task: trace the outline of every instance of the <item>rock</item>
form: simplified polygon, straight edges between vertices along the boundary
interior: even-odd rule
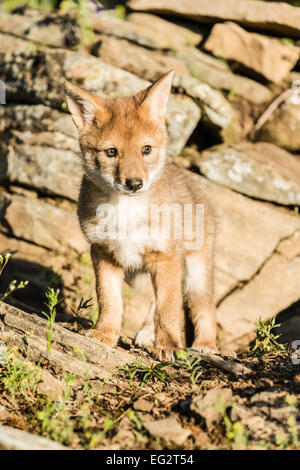
[[[266,391],[262,391],[254,394],[250,399],[250,403],[255,407],[259,407],[262,412],[268,415],[271,407],[275,406],[276,407],[286,404],[285,399],[287,393],[283,390],[279,389],[275,387]]]
[[[16,144],[9,146],[9,149],[4,167],[6,170],[4,175],[0,174],[0,180],[7,179],[12,183],[16,183],[33,187],[45,194],[62,196],[77,201],[82,173],[80,161],[80,157],[71,151],[38,145]]]
[[[135,402],[133,406],[135,410],[146,412],[148,413],[151,412],[152,408],[153,408],[153,404],[147,400],[140,398]]]
[[[8,422],[8,421],[11,416],[11,414],[7,408],[1,405],[0,406],[0,426],[3,423]]]
[[[190,435],[191,431],[183,428],[179,423],[175,417],[169,417],[169,418],[153,421],[147,421],[143,423],[144,426],[151,435],[155,437],[159,437],[164,439],[170,441],[179,446],[183,445],[186,440]]]
[[[300,104],[297,102],[293,102],[292,97],[278,107],[258,132],[257,137],[258,140],[267,142],[271,142],[292,152],[300,152]]]
[[[215,88],[226,91],[234,97],[239,96],[255,104],[261,104],[270,101],[273,96],[268,88],[257,82],[248,78],[232,73],[229,67],[219,60],[206,54],[199,49],[187,47],[182,47],[171,54],[185,63],[189,71],[193,77]]]
[[[286,259],[290,261],[297,257],[298,256],[300,256],[300,231],[296,231],[290,238],[282,240],[278,246],[277,248],[277,252],[283,255]]]
[[[215,25],[212,29],[210,34],[204,46],[206,50],[210,51],[213,55],[235,61],[241,64],[249,70],[268,80],[278,84],[285,78],[296,64],[300,55],[300,48],[293,45],[284,43],[279,40],[258,34],[254,33],[250,33],[234,23],[229,22]]]
[[[93,47],[93,53],[99,56],[103,61],[133,73],[144,79],[153,81],[161,74],[173,69],[177,75],[189,75],[215,88],[224,90],[230,92],[235,95],[240,96],[256,104],[260,104],[270,100],[272,95],[269,89],[251,79],[234,74],[230,70],[225,64],[195,48],[187,47],[183,44],[168,52],[148,49],[135,45],[129,41],[118,39],[112,36],[101,36],[98,43]],[[144,15],[150,17],[153,15]]]
[[[136,75],[147,80],[153,81],[158,79],[162,74],[166,73],[172,69],[177,75],[189,75],[189,72],[186,66],[183,62],[176,58],[162,53],[160,51],[147,49],[133,44],[128,41],[123,40],[112,37],[103,37],[99,42],[99,46],[96,51],[95,51],[101,60],[114,66],[135,74]]]
[[[139,78],[134,75],[107,64],[87,54],[74,52],[48,50],[50,51],[37,51],[29,53],[3,55],[4,67],[0,73],[0,77],[6,84],[7,99],[21,101],[28,103],[48,105],[59,109],[66,108],[63,85],[66,79],[79,84],[84,88],[91,92],[106,98],[118,95],[131,95],[147,87],[150,83]],[[200,110],[193,101],[185,97],[172,95],[169,100],[167,116],[167,124],[169,135],[169,152],[178,155],[200,119]]]
[[[269,319],[283,310],[299,299],[300,260],[299,256],[289,262],[285,257],[275,253],[270,260],[266,261],[262,268],[252,280],[244,286],[234,292],[228,297],[223,300],[218,309],[218,320],[221,325],[222,332],[220,333],[220,337],[224,338],[226,342],[238,349],[242,345],[237,343],[239,339],[253,331],[257,326],[257,321],[259,316],[264,320]]]
[[[129,14],[125,21],[114,17],[114,12],[105,10],[91,16],[91,24],[94,30],[102,34],[123,38],[149,48],[154,49],[167,49],[177,47],[180,45],[198,45],[202,39],[202,35],[195,33],[189,29],[176,25],[154,15],[142,14]]]
[[[220,302],[220,300],[230,293],[237,285],[237,279],[232,276],[218,267],[215,267],[214,278],[214,298],[216,303]]]
[[[23,52],[23,51],[27,52],[33,50],[33,45],[29,42],[20,38],[16,37],[12,35],[4,34],[0,32],[0,53],[7,53]]]
[[[196,2],[192,0],[130,0],[128,4],[131,9],[139,11],[150,12],[166,15],[173,15],[191,19],[199,22],[212,23],[219,21],[230,20],[249,27],[261,30],[296,38],[300,38],[300,12],[298,8],[284,3],[270,2],[263,2],[256,0],[249,0],[245,1],[235,0],[214,0],[213,2],[209,0],[199,0]]]
[[[134,433],[128,429],[121,429],[113,438],[113,442],[117,444],[120,443],[123,449],[124,448],[133,448],[136,444],[136,437]]]
[[[222,136],[224,141],[236,141],[240,140],[241,130],[236,112],[222,94],[208,85],[191,76],[189,70],[182,60],[172,56],[164,55],[155,51],[148,50],[114,38],[104,38],[99,45],[97,52],[102,60],[118,67],[134,73],[142,78],[153,80],[162,74],[174,68],[175,76],[173,80],[173,86],[182,90],[188,95],[196,100],[201,109],[202,113],[209,122],[211,126],[222,130]]]
[[[203,34],[199,33],[200,28],[197,28],[197,32],[196,32],[190,28],[185,27],[166,20],[158,16],[145,13],[130,13],[127,17],[127,19],[131,24],[142,25],[148,29],[157,36],[160,36],[169,41],[167,47],[163,47],[163,49],[175,49],[182,46],[188,46],[190,47],[199,45],[203,38]]]
[[[58,380],[47,371],[45,370],[40,370],[39,372],[41,379],[37,386],[37,392],[40,394],[45,395],[53,399],[56,399],[62,396],[65,386],[62,381]]]
[[[10,131],[15,130],[14,135],[17,135],[20,140],[25,143],[35,143],[39,145],[46,145],[46,143],[53,147],[67,150],[78,151],[77,134],[70,115],[47,106],[39,104],[37,105],[9,105],[0,107],[0,133],[7,135]]]
[[[262,266],[266,260],[274,253],[280,241],[291,237],[300,227],[300,217],[288,211],[255,201],[205,179],[195,174],[194,178],[198,180],[210,198],[215,209],[218,226],[216,244],[216,257],[215,264],[221,271],[228,274],[240,282],[245,282],[250,280]]]
[[[214,389],[210,390],[206,393],[204,397],[199,396],[193,397],[190,406],[190,410],[199,417],[199,416],[205,419],[208,430],[212,429],[215,423],[221,422],[222,417],[222,413],[217,409],[217,405],[220,404],[225,407],[232,399],[232,393],[231,389],[227,388],[221,389]]]
[[[75,214],[75,206],[69,210],[46,202],[41,199],[30,199],[17,195],[13,195],[0,205],[3,212],[4,224],[3,228],[14,236],[60,252],[64,252],[68,249],[73,249],[79,252],[87,251],[88,246],[80,230]]]
[[[219,91],[214,89],[207,84],[199,82],[198,80],[192,77],[185,76],[177,77],[175,75],[174,82],[174,86],[181,87],[184,89],[189,96],[193,97],[201,108],[203,115],[202,123],[205,122],[208,127],[220,132],[220,137],[222,141],[229,143],[234,143],[240,141],[242,137],[242,130],[238,115],[231,105]]]
[[[270,143],[258,143],[254,144],[247,142],[242,142],[234,146],[219,145],[208,149],[201,153],[198,157],[194,157],[191,162],[194,167],[198,167],[201,173],[211,180],[222,184],[250,197],[270,201],[289,206],[300,204],[300,160],[296,157]]]
[[[5,342],[8,346],[17,346],[22,355],[27,354],[29,360],[33,362],[37,362],[46,357],[48,361],[50,369],[59,370],[65,372],[74,374],[84,378],[99,379],[107,380],[113,373],[116,368],[132,362],[136,356],[121,348],[117,347],[112,348],[89,336],[76,333],[55,323],[53,329],[51,349],[47,354],[47,328],[48,324],[46,319],[27,313],[7,304],[0,302],[1,325],[0,334],[0,339]]]
[[[300,263],[298,256],[290,260],[278,252],[281,240],[288,240],[293,244],[298,242],[293,235],[300,230],[300,217],[288,211],[267,205],[250,199],[221,186],[195,175],[199,182],[208,195],[215,210],[217,222],[217,228],[215,263],[215,299],[217,303],[217,317],[220,342],[236,351],[247,347],[257,327],[257,320],[260,315],[264,320],[272,317],[299,299]],[[291,252],[298,252],[294,248],[290,247]]]
[[[46,438],[39,436],[7,426],[0,426],[0,449],[5,450],[72,450],[56,442],[50,440]]]
[[[33,45],[30,47],[33,49],[36,43],[40,43],[44,46],[49,45],[59,47],[76,47],[79,43],[79,29],[74,18],[67,14],[62,13],[58,14],[43,13],[36,10],[27,11],[26,14],[11,14],[1,10],[0,19],[0,32],[6,33],[6,37],[9,42],[12,40],[11,35],[28,40],[27,46]],[[9,52],[6,48],[4,52]],[[20,42],[15,43],[20,45]]]
[[[275,439],[281,435],[282,437],[284,434],[284,428],[276,423],[270,421],[262,414],[260,412],[259,408],[247,408],[246,406],[238,404],[234,404],[231,410],[230,417],[233,422],[239,421],[245,426],[247,431],[253,439],[269,441],[271,439]]]

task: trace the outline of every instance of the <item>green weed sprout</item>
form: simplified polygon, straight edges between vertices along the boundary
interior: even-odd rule
[[[133,377],[139,377],[141,381],[141,385],[144,386],[149,380],[153,380],[155,382],[159,381],[164,382],[169,382],[170,378],[167,372],[163,369],[168,366],[174,365],[174,362],[162,362],[157,364],[153,364],[149,367],[142,363],[137,361],[135,361],[128,365],[119,368],[119,370],[124,371],[125,375],[124,377],[129,379],[129,384],[132,385]]]
[[[48,339],[47,348],[47,354],[49,354],[51,348],[52,342],[53,329],[56,316],[56,306],[60,303],[62,299],[58,299],[59,291],[60,293],[59,289],[55,290],[52,288],[48,288],[48,289],[45,294],[47,301],[43,303],[48,307],[48,312],[46,312],[42,311],[42,314],[46,317],[48,321],[47,334],[47,341]]]
[[[17,280],[13,280],[9,285],[5,292],[2,295],[0,292],[0,299],[2,302],[6,298],[13,292],[18,289],[22,289],[28,285],[28,281],[22,281],[18,282]],[[2,273],[9,260],[12,255],[11,253],[7,253],[4,255],[0,255],[0,277]]]
[[[258,319],[259,326],[256,331],[256,337],[255,344],[251,351],[251,352],[260,357],[267,353],[276,352],[282,352],[286,351],[287,345],[278,343],[278,339],[281,335],[275,335],[272,332],[273,329],[280,326],[280,324],[275,324],[275,320],[276,320],[275,316],[268,322],[264,322],[260,316],[259,321]]]
[[[202,371],[200,367],[201,357],[200,357],[196,355],[192,352],[191,351],[179,350],[176,354],[176,363],[181,367],[186,370],[189,374],[190,382],[194,385],[196,384],[202,374]]]

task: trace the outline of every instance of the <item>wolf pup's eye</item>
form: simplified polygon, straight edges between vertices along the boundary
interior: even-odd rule
[[[110,157],[114,157],[117,156],[117,152],[118,153],[116,148],[110,148],[106,150],[105,151],[106,156]]]
[[[144,154],[150,154],[150,153],[152,149],[153,148],[149,145],[147,145],[143,147],[142,152]]]

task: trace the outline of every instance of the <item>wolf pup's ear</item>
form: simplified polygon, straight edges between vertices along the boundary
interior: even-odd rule
[[[151,119],[155,121],[159,120],[160,121],[165,119],[167,109],[167,105],[171,89],[172,79],[174,74],[173,69],[166,74],[149,87],[136,95],[136,98],[141,102],[141,108],[146,110],[150,116]]]
[[[86,91],[75,85],[67,81],[66,81],[64,85],[67,104],[73,120],[78,130],[82,130],[86,125],[91,124],[94,119],[96,108],[100,106],[95,97]]]

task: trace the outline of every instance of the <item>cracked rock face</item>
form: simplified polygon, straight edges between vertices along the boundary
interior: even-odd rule
[[[8,100],[33,104],[44,104],[59,109],[66,109],[63,84],[66,79],[76,83],[92,93],[107,98],[120,95],[125,96],[134,94],[150,85],[150,83],[141,79],[134,75],[105,63],[87,54],[60,50],[59,52],[50,50],[47,52],[43,51],[15,54],[1,54],[1,60],[5,63],[0,75],[0,79],[5,82]],[[200,108],[191,100],[178,95],[170,97],[168,105],[167,120],[167,125],[169,137],[169,152],[176,155],[180,152],[196,126],[200,118]]]
[[[247,346],[256,327],[259,315],[266,320],[280,312],[299,299],[300,258],[298,234],[300,227],[300,217],[288,211],[250,199],[221,186],[202,179],[202,183],[215,208],[217,224],[217,231],[215,264],[216,268],[215,285],[215,297],[218,305],[217,314],[220,341],[236,350],[241,350]]]
[[[192,162],[207,178],[248,196],[262,200],[269,201],[288,206],[300,204],[300,169],[299,158],[272,144],[262,142],[254,144],[245,142],[233,146],[219,145],[211,148],[194,157]]]

